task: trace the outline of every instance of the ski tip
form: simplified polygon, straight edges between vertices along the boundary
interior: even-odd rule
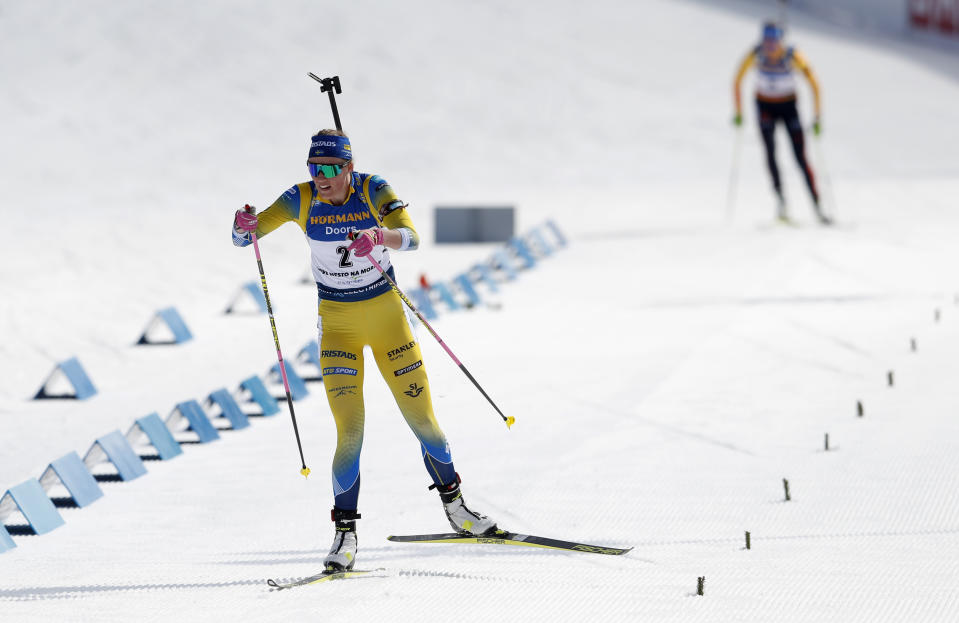
[[[511,427],[515,422],[515,418],[512,416],[508,417],[507,417],[505,421],[508,428],[509,430]]]

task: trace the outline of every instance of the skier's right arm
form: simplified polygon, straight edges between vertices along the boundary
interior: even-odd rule
[[[254,215],[254,208],[248,205],[244,210],[239,210],[235,215],[232,232],[234,246],[243,247],[248,245],[253,241],[249,232],[254,231],[259,238],[271,232],[285,222],[298,220],[300,208],[300,190],[299,186],[295,186],[282,195],[264,211]],[[243,211],[253,215],[252,219],[242,216]],[[251,222],[254,229],[249,229]],[[246,222],[245,228],[242,221]]]
[[[734,123],[741,126],[742,118],[741,87],[742,81],[746,73],[756,61],[756,49],[751,49],[742,61],[737,71],[734,81],[734,94],[735,112]]]

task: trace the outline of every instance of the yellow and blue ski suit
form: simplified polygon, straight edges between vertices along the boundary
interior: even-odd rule
[[[409,313],[387,281],[364,257],[355,257],[348,249],[347,233],[373,227],[384,227],[400,231],[403,241],[400,251],[418,247],[418,237],[409,214],[390,186],[379,176],[353,172],[347,201],[341,206],[324,202],[312,181],[294,185],[258,216],[257,237],[264,236],[288,221],[299,224],[311,249],[313,275],[317,283],[319,299],[319,346],[324,386],[337,429],[337,442],[332,465],[332,480],[336,509],[356,511],[360,483],[360,456],[364,431],[365,412],[362,391],[364,379],[364,346],[370,346],[376,365],[390,389],[401,412],[420,443],[423,460],[434,483],[440,485],[457,481],[447,440],[435,420],[425,366]],[[387,248],[378,245],[371,255],[389,275],[395,276]],[[234,232],[234,245],[247,246],[251,240]]]

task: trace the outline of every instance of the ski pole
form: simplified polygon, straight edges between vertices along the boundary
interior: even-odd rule
[[[743,132],[741,126],[736,128],[736,136],[734,140],[734,144],[730,175],[727,188],[726,213],[726,220],[727,224],[732,222],[735,205],[738,180],[738,174]]]
[[[342,131],[342,128],[335,100],[334,93],[341,94],[342,92],[338,75],[330,78],[321,78],[309,71],[308,76],[321,84],[321,92],[327,92],[329,96],[329,100],[335,124],[336,129]]]
[[[304,477],[308,477],[311,470],[306,466],[294,411],[292,398],[281,350],[270,300],[264,271],[255,231],[251,231],[251,237],[254,248],[262,286],[277,354],[281,376],[284,384],[285,391],[301,462],[301,468],[300,472]]]
[[[832,187],[831,179],[828,172],[821,144],[821,137],[814,134],[813,140],[815,147],[816,158],[824,192],[827,199],[829,210],[829,215],[834,221],[836,217],[836,205]]]
[[[399,288],[393,279],[387,274],[376,260],[370,254],[367,258],[388,282],[392,288],[428,330],[454,362],[494,408],[504,421],[509,429],[516,420],[513,416],[506,417],[485,391],[426,320],[409,299]],[[355,236],[355,231],[349,235],[352,240]]]

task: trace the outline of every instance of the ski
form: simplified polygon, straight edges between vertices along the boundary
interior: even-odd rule
[[[621,555],[629,552],[632,548],[619,548],[595,545],[503,531],[499,531],[490,535],[479,536],[450,533],[388,536],[388,540],[396,542],[421,543],[452,543],[505,545],[535,547],[590,553],[612,555]]]
[[[267,579],[267,584],[272,588],[276,590],[282,590],[300,586],[319,583],[334,580],[366,576],[379,571],[384,571],[380,569],[358,570],[354,569],[343,571],[326,571],[310,576],[287,582],[282,582],[272,579]]]

